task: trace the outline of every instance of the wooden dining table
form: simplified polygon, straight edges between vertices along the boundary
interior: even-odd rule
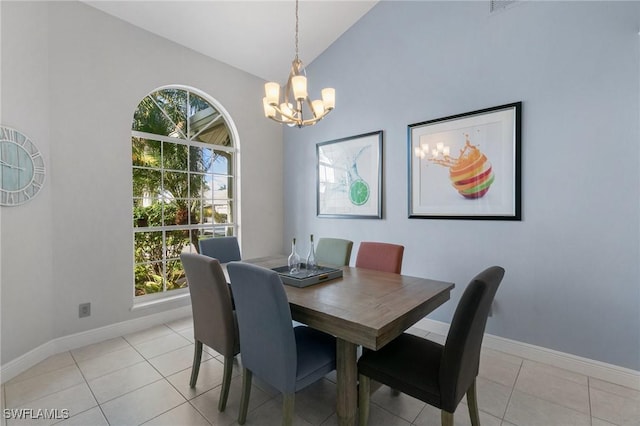
[[[381,348],[449,299],[454,283],[346,266],[341,277],[303,288],[284,285],[294,320],[335,336],[337,340],[337,415],[339,425],[355,425],[357,409],[357,349],[359,345],[374,351]],[[268,268],[280,267],[287,264],[287,257],[271,256],[244,261]]]

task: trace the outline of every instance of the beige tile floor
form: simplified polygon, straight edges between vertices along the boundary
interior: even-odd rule
[[[53,424],[86,426],[111,425],[179,426],[184,425],[235,425],[239,404],[241,369],[237,361],[226,411],[221,413],[216,410],[223,368],[220,355],[205,347],[197,386],[194,390],[188,387],[193,351],[192,323],[190,317],[53,356],[19,375],[1,386],[2,416],[0,426]],[[480,418],[483,426],[640,426],[640,392],[579,374],[487,349],[482,354],[478,387]],[[393,396],[388,388],[383,387],[373,395],[370,420],[371,426],[418,425],[440,425],[439,410],[406,395]],[[297,394],[295,406],[295,425],[315,425],[332,426],[338,424],[335,413],[336,397],[335,372]],[[254,379],[247,425],[267,426],[280,424],[281,398],[278,393]],[[69,418],[62,420],[64,413],[59,411],[57,420],[20,420],[8,418],[8,409],[46,409],[68,410]],[[455,415],[455,425],[461,426],[470,424],[464,399]],[[410,332],[441,342],[443,337],[412,328]]]

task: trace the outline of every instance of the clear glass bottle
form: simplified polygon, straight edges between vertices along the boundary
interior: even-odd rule
[[[306,261],[306,267],[309,272],[315,272],[317,269],[317,263],[315,253],[314,245],[313,234],[311,234],[310,239],[310,247],[308,255]]]
[[[291,274],[297,274],[300,270],[300,256],[297,254],[296,249],[296,238],[293,238],[292,243],[292,249],[291,253],[288,258],[288,262],[289,272]]]

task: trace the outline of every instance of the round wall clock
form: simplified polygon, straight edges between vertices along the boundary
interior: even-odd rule
[[[0,206],[14,206],[26,203],[38,194],[44,183],[45,173],[44,161],[36,145],[26,136],[17,130],[0,125]]]

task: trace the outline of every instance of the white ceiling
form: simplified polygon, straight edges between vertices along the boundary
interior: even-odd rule
[[[236,0],[219,0],[197,1],[186,0],[160,1],[131,0],[127,1],[84,1],[89,5],[132,24],[269,81],[286,81],[295,52],[295,2],[291,0],[264,0],[258,1]],[[299,7],[299,58],[308,65],[378,2],[371,0],[301,0]]]

